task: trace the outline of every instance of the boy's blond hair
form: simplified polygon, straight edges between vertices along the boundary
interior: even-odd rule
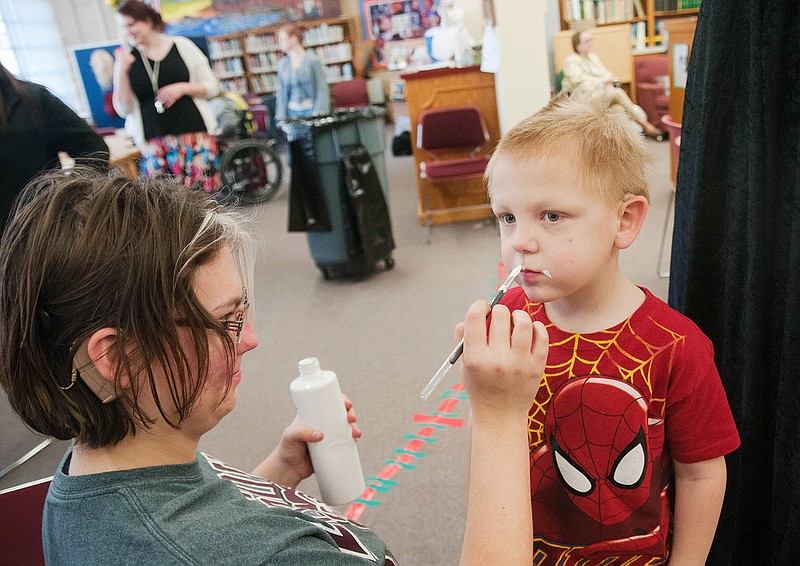
[[[562,94],[555,97],[541,110],[523,120],[502,137],[486,169],[485,177],[491,197],[492,173],[498,159],[521,161],[558,154],[566,156],[578,169],[579,182],[584,189],[591,191],[604,201],[614,205],[631,196],[644,196],[649,199],[649,193],[645,176],[645,167],[649,161],[649,155],[637,126],[607,92],[590,93],[579,91],[570,95]]]

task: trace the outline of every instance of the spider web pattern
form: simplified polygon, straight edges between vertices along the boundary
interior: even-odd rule
[[[588,335],[570,334],[560,342],[551,340],[547,363],[540,388],[529,412],[529,439],[532,450],[544,441],[544,426],[546,412],[555,391],[568,379],[591,375],[612,375],[632,384],[642,393],[649,406],[649,417],[659,419],[664,419],[665,407],[666,383],[653,383],[653,376],[668,375],[674,362],[675,356],[685,337],[649,318],[652,328],[647,339],[640,335],[633,326],[630,318],[612,329]],[[524,309],[535,320],[546,319],[542,304],[529,301],[526,297]],[[553,324],[548,322],[548,331],[552,333]]]

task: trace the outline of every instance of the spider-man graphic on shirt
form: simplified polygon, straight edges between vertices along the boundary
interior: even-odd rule
[[[554,394],[547,413],[545,428],[546,442],[532,454],[531,483],[533,498],[533,514],[537,523],[537,534],[547,540],[579,540],[584,547],[572,553],[577,557],[606,556],[608,552],[657,553],[664,550],[669,522],[668,507],[662,505],[662,498],[666,499],[665,466],[653,462],[654,458],[663,457],[663,420],[648,419],[646,402],[636,388],[620,379],[599,377],[585,377],[568,380]]]
[[[542,304],[529,302],[520,287],[508,291],[502,302],[512,310],[522,309],[547,326],[550,344],[546,369],[529,413],[529,436],[531,448],[531,483],[534,526],[534,565],[627,565],[664,564],[669,556],[671,520],[670,504],[673,458],[686,464],[723,456],[738,447],[739,439],[714,362],[712,344],[695,325],[644,289],[645,301],[627,320],[609,329],[588,334],[567,333],[551,323]]]

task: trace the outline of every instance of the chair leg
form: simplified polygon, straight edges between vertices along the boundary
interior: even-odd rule
[[[659,248],[659,252],[657,264],[657,273],[660,278],[667,278],[671,275],[669,269],[666,270],[662,270],[662,263],[664,254],[670,220],[672,215],[674,212],[675,198],[676,192],[674,187],[670,195],[663,229],[661,241]]]
[[[428,186],[429,180],[425,179],[421,185],[422,191],[422,202],[426,220],[425,224],[427,229],[426,244],[431,244],[432,230],[432,212],[429,205]]]
[[[428,215],[426,224],[427,226],[427,231],[426,244],[430,245],[432,240],[432,223],[431,218],[429,213]]]
[[[54,441],[53,437],[48,437],[35,447],[12,463],[1,470],[0,471],[0,478],[1,478],[21,465],[44,449]]]

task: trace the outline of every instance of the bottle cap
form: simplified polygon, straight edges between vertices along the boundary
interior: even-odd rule
[[[301,378],[310,378],[320,370],[320,364],[318,359],[314,357],[310,357],[302,360],[298,363],[298,367]]]

